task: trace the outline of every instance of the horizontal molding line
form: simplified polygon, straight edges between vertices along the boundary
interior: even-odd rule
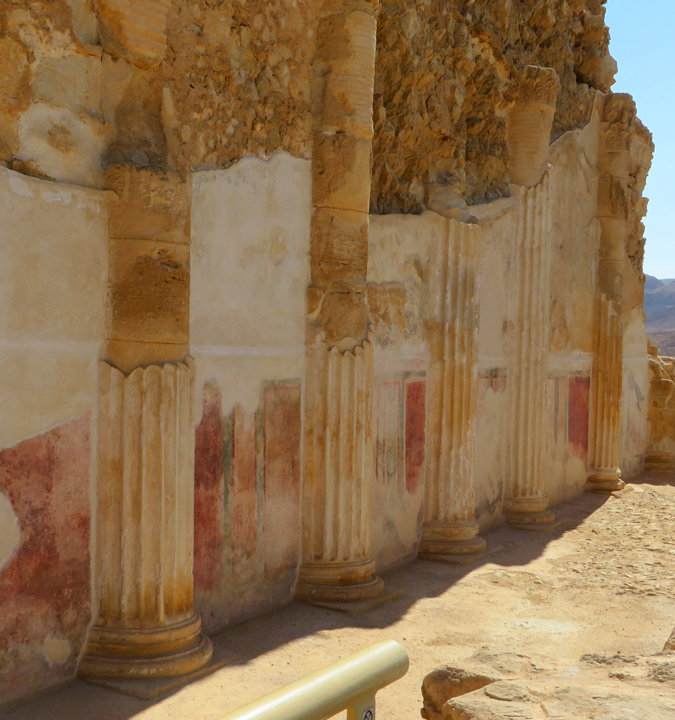
[[[104,340],[78,341],[57,341],[26,339],[0,339],[0,349],[4,348],[13,349],[39,349],[60,350],[70,352],[94,352],[98,353]]]
[[[244,356],[267,357],[275,357],[285,355],[305,355],[305,347],[247,347],[225,346],[207,346],[191,345],[191,354],[202,354],[222,356]]]

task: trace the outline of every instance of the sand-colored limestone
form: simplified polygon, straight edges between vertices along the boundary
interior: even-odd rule
[[[325,342],[308,348],[305,411],[305,463],[303,493],[303,560],[297,593],[302,598],[316,600],[350,600],[374,597],[382,593],[384,583],[374,575],[375,564],[370,554],[370,523],[373,474],[372,393],[373,363],[371,343],[367,341],[344,353],[334,346],[330,349]]]
[[[128,373],[137,367],[159,362],[178,362],[187,355],[189,343],[189,265],[190,215],[189,184],[182,181],[175,172],[124,164],[111,166],[106,174],[107,185],[117,193],[117,199],[111,203],[109,214],[110,252],[110,297],[107,357],[111,364]]]
[[[439,556],[449,560],[485,550],[485,541],[477,535],[479,527],[475,519],[474,475],[477,392],[478,269],[480,265],[480,226],[448,220],[447,234],[439,248],[438,261],[440,281],[433,303],[436,310],[427,328],[430,357],[427,384],[427,433],[424,520],[419,556],[432,559]]]
[[[201,620],[193,611],[193,567],[194,371],[191,357],[184,363],[138,368],[128,376],[104,362],[100,366],[100,399],[98,441],[98,491],[96,581],[99,608],[97,621],[90,633],[88,651],[79,669],[84,676],[123,677],[162,677],[178,675],[195,670],[206,663],[212,654],[210,641],[200,634]]]
[[[98,613],[80,669],[82,675],[119,678],[166,677],[184,674],[202,667],[211,658],[211,644],[201,632],[201,619],[193,610],[194,498],[194,361],[187,356],[189,348],[189,186],[173,173],[153,168],[139,168],[128,164],[109,168],[106,184],[117,194],[109,213],[110,261],[107,361],[100,363],[97,486],[97,552],[95,566]]]
[[[164,58],[167,42],[166,33],[167,17],[171,4],[170,0],[100,0],[98,4],[99,30],[103,47],[109,54],[127,59],[141,67],[151,66],[158,63]]]
[[[598,284],[595,314],[595,342],[591,402],[588,488],[595,491],[613,491],[624,487],[619,466],[620,430],[620,399],[622,394],[623,374],[622,352],[624,321],[622,276],[626,253],[626,227],[629,214],[628,175],[630,141],[629,124],[635,116],[635,107],[631,97],[623,93],[606,97],[603,104],[598,161],[599,180],[598,187],[598,214],[600,229],[598,264]]]
[[[305,421],[305,468],[303,510],[303,561],[297,595],[314,600],[353,600],[374,597],[383,593],[384,583],[374,575],[375,565],[370,553],[370,527],[374,450],[372,427],[373,363],[371,342],[367,339],[368,325],[366,289],[373,83],[375,56],[376,22],[371,4],[353,0],[342,3],[326,2],[318,24],[314,96],[315,134],[312,164],[314,210],[310,254],[311,284],[308,293],[308,316]]]
[[[527,66],[518,87],[518,97],[513,108],[508,112],[507,127],[507,143],[509,150],[509,160],[508,169],[512,183],[527,187],[533,187],[541,181],[548,163],[550,138],[560,84],[557,74],[554,69]]]
[[[642,309],[644,186],[653,146],[628,97],[609,92],[615,72],[599,0],[534,0],[530,2],[367,0],[184,0],[57,0],[0,2],[0,236],[0,497],[7,528],[0,525],[0,696],[11,699],[70,678],[81,672],[123,676],[182,673],[206,662],[210,651],[199,625],[212,632],[300,597],[351,611],[387,600],[378,573],[418,555],[446,562],[473,562],[486,546],[481,536],[502,519],[535,527],[553,518],[548,507],[579,494],[584,486],[614,490],[644,466],[670,468],[674,454],[671,361],[652,357],[650,391]]]
[[[548,509],[548,499],[543,491],[547,435],[544,428],[545,390],[548,366],[550,299],[549,283],[550,273],[550,213],[549,178],[545,177],[541,184],[531,189],[520,187],[514,190],[519,201],[516,231],[517,253],[517,274],[515,283],[514,322],[518,328],[509,373],[509,393],[510,413],[507,444],[507,476],[504,510],[509,522],[516,524],[543,523],[552,521],[553,515]]]
[[[545,174],[548,162],[549,142],[555,104],[560,86],[555,69],[527,66],[519,86],[519,97],[509,115],[507,136],[510,156],[509,171],[514,182],[513,192],[518,201],[516,232],[517,251],[513,321],[517,329],[515,348],[511,360],[509,389],[510,415],[507,444],[507,477],[504,510],[510,523],[548,523],[554,516],[547,510],[548,500],[544,492],[544,462],[547,436],[544,430],[545,390],[548,366],[550,303],[551,216],[549,187],[551,178]]]

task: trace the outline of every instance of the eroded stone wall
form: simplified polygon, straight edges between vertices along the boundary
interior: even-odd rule
[[[522,67],[529,64],[554,68],[562,81],[553,130],[553,138],[589,122],[595,90],[607,92],[612,84],[616,66],[608,52],[609,35],[604,23],[604,3],[599,0],[456,0],[452,2],[425,0],[413,4],[404,0],[383,0],[379,17],[374,116],[375,128],[372,208],[374,212],[420,212],[430,183],[445,185],[472,204],[508,194],[506,131],[505,117]]]

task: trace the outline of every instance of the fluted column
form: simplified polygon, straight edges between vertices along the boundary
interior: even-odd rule
[[[548,499],[544,491],[544,475],[547,434],[545,408],[545,392],[548,368],[550,309],[550,243],[551,221],[549,199],[549,178],[546,174],[551,129],[560,85],[554,69],[526,66],[521,82],[519,96],[508,118],[507,133],[510,155],[509,173],[514,183],[512,191],[517,200],[515,266],[512,301],[515,343],[512,352],[508,378],[509,396],[509,426],[504,511],[507,521],[514,524],[533,524],[550,522],[555,518],[548,508]]]
[[[599,143],[598,166],[599,175],[598,194],[598,215],[600,230],[597,285],[595,307],[594,356],[591,390],[588,489],[593,491],[608,492],[621,489],[624,485],[619,468],[623,369],[623,329],[622,306],[623,265],[625,261],[626,232],[629,206],[628,185],[630,138],[628,125],[635,116],[635,108],[631,95],[615,94],[604,97]]]
[[[382,581],[374,575],[375,565],[370,553],[371,490],[374,473],[373,439],[371,414],[373,374],[372,344],[366,341],[352,350],[343,352],[322,342],[309,349],[306,390],[305,500],[303,508],[303,561],[299,594],[316,599],[350,600],[379,595],[384,587]]]
[[[194,362],[189,356],[189,186],[173,172],[123,165],[110,168],[107,174],[108,185],[119,197],[110,207],[110,281],[109,334],[105,359],[99,366],[98,439],[96,539],[94,585],[99,610],[80,669],[81,675],[122,678],[169,677],[189,673],[206,664],[212,655],[212,644],[201,632],[201,620],[193,610],[194,436]]]
[[[373,4],[351,0],[325,2],[319,18],[313,88],[314,129],[312,166],[314,206],[310,255],[311,283],[308,292],[307,357],[305,408],[305,457],[303,507],[303,558],[297,596],[317,600],[352,600],[377,596],[383,592],[383,582],[374,575],[375,565],[370,553],[371,504],[374,452],[371,426],[373,369],[371,344],[368,339],[366,280],[368,249],[372,115],[376,30]]]
[[[549,181],[547,176],[542,183],[532,188],[514,188],[518,203],[516,240],[517,247],[513,305],[516,322],[515,341],[508,376],[509,398],[509,428],[507,462],[507,479],[504,511],[508,521],[515,524],[551,522],[554,516],[548,509],[548,499],[544,491],[544,477],[547,430],[545,407],[545,390],[548,373],[548,356],[550,309],[550,243]]]
[[[163,677],[183,674],[201,667],[211,657],[211,642],[200,634],[201,622],[193,609],[193,526],[194,444],[193,413],[194,379],[193,360],[187,357],[186,362],[137,368],[128,376],[103,361],[99,371],[98,488],[96,578],[99,601],[99,618],[90,633],[88,651],[80,667],[81,674],[114,677]]]
[[[447,220],[448,230],[439,252],[439,285],[435,312],[428,329],[430,362],[427,374],[428,401],[424,520],[419,556],[428,559],[459,560],[487,549],[484,539],[478,536],[479,526],[475,519],[474,474],[476,427],[478,303],[477,292],[477,271],[480,237],[480,226]]]

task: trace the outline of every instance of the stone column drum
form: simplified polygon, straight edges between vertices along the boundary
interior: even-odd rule
[[[485,540],[478,536],[479,526],[475,519],[475,503],[473,483],[476,429],[478,300],[477,293],[477,279],[480,239],[480,225],[462,223],[449,219],[439,258],[439,287],[436,293],[437,305],[428,329],[429,337],[430,361],[427,377],[428,399],[424,520],[419,556],[425,559],[462,562],[470,555],[486,550]]]
[[[594,356],[591,391],[589,450],[588,490],[603,492],[618,490],[624,486],[619,468],[623,366],[622,268],[625,261],[626,231],[629,211],[628,180],[630,153],[630,138],[629,125],[636,113],[634,102],[629,94],[615,94],[604,97],[600,130],[598,164],[599,175],[598,194],[598,216],[600,231],[595,318]]]
[[[212,644],[201,632],[201,621],[193,608],[194,440],[194,362],[189,356],[189,187],[175,173],[123,164],[107,171],[108,186],[120,197],[110,208],[110,283],[109,342],[99,372],[98,466],[95,577],[98,613],[80,669],[81,675],[120,678],[169,677],[188,673],[206,665],[212,654]]]
[[[555,516],[548,509],[548,499],[544,491],[544,476],[547,433],[545,407],[545,388],[548,375],[548,355],[550,312],[550,244],[549,182],[547,176],[542,183],[531,189],[519,187],[513,189],[518,201],[516,239],[518,243],[514,284],[515,345],[508,375],[509,419],[507,442],[507,479],[504,511],[507,521],[513,524],[531,524],[552,522]]]
[[[560,83],[554,69],[529,66],[524,71],[518,99],[509,115],[507,133],[510,156],[509,173],[514,183],[512,191],[517,200],[515,272],[513,283],[513,320],[515,328],[515,344],[508,376],[509,398],[509,424],[504,512],[508,522],[518,525],[550,522],[555,518],[548,508],[548,499],[544,491],[544,472],[547,435],[545,421],[545,389],[548,372],[548,360],[550,309],[550,230],[549,181],[546,172],[551,130]]]
[[[375,565],[370,553],[371,496],[374,473],[374,454],[372,426],[373,351],[368,338],[366,283],[372,139],[372,114],[376,29],[372,4],[353,0],[326,2],[319,18],[313,89],[314,130],[312,168],[314,208],[310,256],[311,282],[308,292],[307,358],[305,408],[305,456],[303,502],[303,559],[297,593],[302,599],[343,601],[374,597],[383,593],[384,584],[375,574]]]

